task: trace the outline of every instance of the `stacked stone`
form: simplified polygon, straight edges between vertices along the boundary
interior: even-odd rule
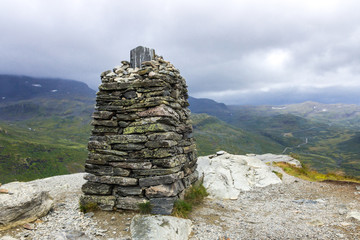
[[[196,149],[192,134],[192,124],[191,126],[186,81],[172,64],[153,54],[148,61],[142,61],[139,67],[135,67],[140,63],[122,61],[122,66],[106,71],[101,74],[102,83],[99,87],[96,100],[97,104],[93,117],[92,125],[94,126],[88,146],[89,153],[84,170],[89,173],[85,178],[87,182],[82,189],[85,195],[81,198],[82,204],[95,203],[103,210],[137,210],[140,203],[150,201],[153,214],[170,214],[172,210],[174,201],[183,196],[184,192],[198,177],[196,170]],[[131,59],[135,58],[132,53]]]

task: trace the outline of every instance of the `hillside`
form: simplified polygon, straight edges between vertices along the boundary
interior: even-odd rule
[[[19,76],[0,75],[0,92],[2,97],[0,101],[0,182],[4,183],[16,180],[29,180],[56,175],[83,171],[85,159],[87,155],[86,145],[91,129],[89,123],[94,107],[95,91],[91,89],[85,84],[77,81],[57,79],[34,78]]]
[[[322,172],[336,171],[355,176],[360,176],[359,127],[358,106],[337,104],[323,105],[309,102],[296,105],[280,106],[227,106],[209,99],[198,99],[189,97],[195,136],[199,155],[206,155],[218,150],[225,150],[234,154],[258,153],[295,154],[304,162]],[[90,122],[94,106],[95,92],[82,83],[74,81],[57,79],[43,79],[15,76],[0,75],[1,91],[5,98],[0,100],[0,182],[4,183],[16,180],[28,180],[55,175],[82,171],[87,154],[86,146],[91,130]],[[329,109],[325,113],[333,116],[328,118],[323,115],[324,111],[313,110],[325,108]],[[17,95],[15,89],[19,89],[25,96]],[[42,86],[32,86],[37,83]],[[57,91],[52,93],[50,89]]]
[[[203,112],[217,117],[230,125],[256,135],[262,136],[283,147],[281,151],[275,153],[282,153],[286,154],[295,153],[305,163],[323,173],[330,172],[342,172],[349,175],[360,176],[360,154],[358,150],[360,146],[358,141],[360,116],[359,114],[360,106],[356,105],[336,104],[324,104],[309,102],[283,106],[226,106],[226,111],[230,114],[223,114],[225,108],[204,108]],[[196,109],[197,112],[201,112],[201,109]]]

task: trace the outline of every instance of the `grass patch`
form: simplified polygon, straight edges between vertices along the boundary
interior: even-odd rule
[[[179,199],[174,203],[174,207],[173,210],[172,215],[176,217],[187,218],[190,213],[192,209],[192,204],[187,202],[184,200]]]
[[[328,180],[346,182],[351,182],[360,183],[360,178],[356,177],[348,176],[344,175],[341,173],[330,173],[324,174],[320,173],[315,170],[312,169],[305,164],[302,164],[302,167],[297,167],[291,164],[282,162],[273,163],[277,166],[280,167],[288,174],[304,180],[311,181],[323,181]]]
[[[283,174],[279,172],[275,171],[271,171],[275,174],[282,180],[283,176]]]
[[[184,218],[188,218],[189,215],[192,210],[192,207],[198,205],[203,202],[203,200],[208,194],[205,187],[201,184],[203,183],[199,183],[191,186],[185,193],[184,200],[178,199],[174,204],[172,215],[178,217]]]
[[[148,200],[147,202],[141,203],[138,204],[139,210],[141,214],[150,214],[152,209],[152,206],[150,202]]]
[[[80,199],[79,208],[80,206],[80,211],[84,213],[91,212],[95,211],[99,209],[98,204],[94,202],[90,202],[83,204]]]

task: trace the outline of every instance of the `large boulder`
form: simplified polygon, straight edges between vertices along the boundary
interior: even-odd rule
[[[53,201],[50,195],[47,191],[43,191],[31,186],[27,183],[17,182],[13,182],[2,186],[3,189],[7,189],[9,193],[0,195],[0,230],[3,230],[19,225],[33,221],[47,214],[53,205]]]
[[[188,239],[188,237],[191,232],[191,226],[192,224],[190,220],[168,216],[164,216],[156,215],[152,216],[142,215],[136,215],[132,220],[130,227],[132,238],[134,240],[183,240]]]
[[[79,174],[74,174],[50,177],[51,178],[40,179],[29,182],[14,182],[3,185],[0,189],[4,189],[9,192],[0,194],[0,230],[2,230],[33,221],[47,214],[55,202],[60,201],[64,198],[65,194],[81,194],[81,187],[85,182],[84,178],[84,173],[77,173]]]
[[[198,158],[198,165],[197,169],[200,177],[203,177],[203,185],[207,190],[210,198],[225,199],[237,199],[241,191],[248,191],[255,187],[264,187],[273,184],[277,184],[282,182],[263,161],[254,156],[234,155],[221,151],[217,155],[213,155],[201,157]]]

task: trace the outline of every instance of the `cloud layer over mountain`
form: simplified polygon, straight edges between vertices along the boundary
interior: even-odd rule
[[[129,59],[129,50],[139,45],[155,48],[157,52],[176,66],[187,80],[190,94],[196,97],[206,97],[232,104],[256,104],[273,103],[281,104],[309,100],[325,102],[345,102],[360,103],[356,95],[360,88],[360,28],[359,1],[321,0],[305,0],[283,1],[279,0],[257,1],[244,0],[214,1],[164,1],[128,0],[122,1],[108,0],[100,1],[70,0],[56,1],[34,0],[30,1],[12,0],[3,0],[0,9],[0,53],[0,73],[29,75],[34,76],[71,78],[86,82],[95,89],[100,83],[99,74],[103,71],[120,64],[121,60]]]

